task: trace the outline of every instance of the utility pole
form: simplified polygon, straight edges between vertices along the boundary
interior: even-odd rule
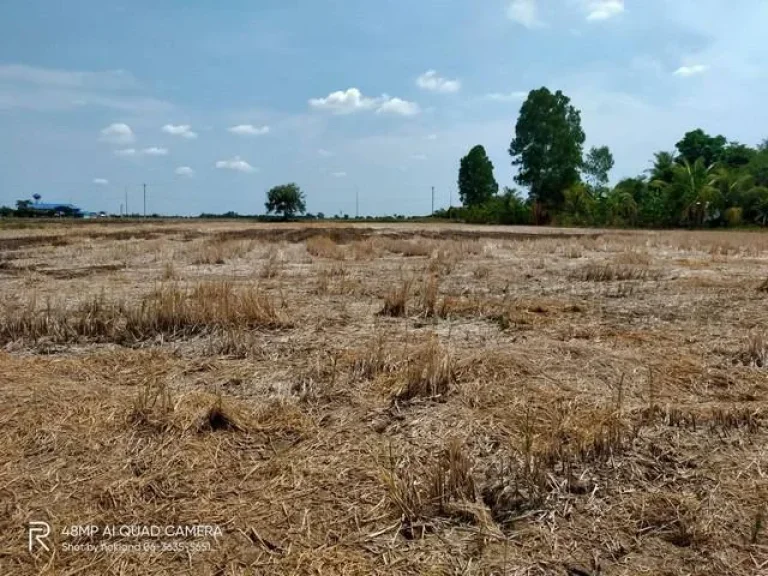
[[[434,194],[435,190],[434,186],[432,186],[431,191],[432,192],[431,197],[431,214],[429,215],[434,215]]]
[[[144,205],[143,210],[144,218],[146,218],[146,188],[147,186],[145,182],[143,185],[143,201]]]
[[[128,186],[125,186],[124,190],[125,196],[125,215],[127,218],[129,213],[128,202]]]
[[[355,189],[356,201],[356,207],[355,218],[358,219],[359,217],[359,189],[357,185],[356,185]]]

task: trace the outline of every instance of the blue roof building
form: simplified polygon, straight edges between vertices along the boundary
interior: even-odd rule
[[[84,211],[78,207],[69,203],[61,203],[40,202],[29,204],[29,209],[34,211],[45,212],[66,213],[78,215]]]

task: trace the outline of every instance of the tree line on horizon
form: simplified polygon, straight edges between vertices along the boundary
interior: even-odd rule
[[[475,223],[520,224],[550,224],[583,226],[682,227],[707,227],[753,225],[768,226],[768,139],[756,148],[696,129],[685,134],[672,151],[654,152],[651,168],[643,174],[621,180],[613,187],[608,186],[610,172],[614,165],[613,155],[607,146],[593,147],[584,153],[585,134],[581,125],[581,113],[561,91],[553,92],[543,87],[530,92],[522,106],[508,152],[513,166],[519,169],[514,181],[530,190],[526,199],[516,189],[506,188],[500,192],[493,173],[494,167],[482,145],[474,146],[460,162],[458,181],[459,195],[463,206],[439,211],[434,216]]]
[[[614,165],[613,154],[606,145],[583,151],[586,137],[581,124],[581,115],[564,93],[543,88],[531,91],[522,105],[508,151],[512,165],[518,169],[515,182],[528,188],[527,199],[518,190],[505,187],[501,192],[494,176],[494,167],[482,145],[475,145],[460,161],[458,183],[461,206],[436,211],[432,217],[475,223],[668,228],[677,227],[717,227],[751,225],[768,226],[768,138],[756,147],[728,140],[722,135],[712,136],[700,128],[687,132],[672,151],[658,151],[653,154],[652,166],[642,174],[621,180],[613,187],[609,186],[609,174]],[[265,219],[293,219],[306,213],[305,194],[297,184],[289,183],[271,188],[267,193]],[[40,196],[36,193],[33,200],[17,200],[16,209],[0,206],[0,216],[28,217],[46,215],[35,208]],[[204,214],[200,217],[249,217],[230,212],[221,215]],[[303,219],[325,218],[321,212],[316,215],[306,214]],[[377,218],[390,221],[394,217]]]

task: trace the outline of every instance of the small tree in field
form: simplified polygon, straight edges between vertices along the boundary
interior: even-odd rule
[[[296,183],[291,183],[273,187],[267,194],[267,201],[265,205],[268,213],[282,214],[285,219],[292,217],[295,213],[304,213],[306,209],[304,194]]]

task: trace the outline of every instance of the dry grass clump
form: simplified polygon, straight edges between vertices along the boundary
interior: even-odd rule
[[[485,529],[493,529],[488,511],[483,504],[478,502],[473,470],[474,465],[463,444],[455,437],[446,442],[436,459],[429,466],[420,466],[409,458],[396,459],[390,450],[387,466],[382,470],[382,478],[391,507],[398,513],[400,522],[399,533],[408,539],[422,538],[446,522],[459,522],[479,525]]]
[[[379,331],[375,339],[359,349],[347,350],[344,355],[344,363],[347,364],[350,375],[353,380],[371,380],[383,374],[388,374],[394,371],[397,365],[396,359],[393,356],[391,348],[387,345],[383,336],[383,332]]]
[[[72,307],[47,299],[43,307],[38,306],[37,297],[34,293],[22,307],[6,304],[0,319],[0,342],[6,343],[21,340],[34,341],[45,340],[57,343],[73,342],[80,339],[111,340],[117,336],[122,328],[121,318],[123,313],[123,307],[107,301],[104,294],[95,296]]]
[[[439,293],[439,277],[433,274],[424,279],[423,285],[421,286],[420,301],[420,306],[424,315],[428,317],[436,316]]]
[[[252,243],[244,241],[233,240],[217,236],[202,243],[192,257],[191,263],[194,265],[220,265],[225,263],[230,260],[244,257],[253,247]]]
[[[354,241],[350,246],[354,259],[358,261],[369,261],[379,257],[381,252],[381,249],[378,242],[371,238]]]
[[[651,256],[645,251],[634,249],[627,249],[617,254],[613,259],[614,263],[620,266],[648,266],[652,264],[653,260]]]
[[[175,280],[179,277],[177,269],[172,261],[168,261],[163,265],[163,269],[162,278],[166,281]]]
[[[317,278],[317,282],[314,290],[315,294],[322,295],[326,294],[341,295],[351,295],[360,290],[362,285],[359,279],[352,277],[342,262],[335,262],[333,265],[320,268]]]
[[[128,415],[128,421],[141,428],[160,433],[200,434],[216,432],[232,432],[245,433],[257,439],[260,435],[265,443],[276,441],[294,441],[306,435],[312,426],[311,420],[296,406],[280,401],[268,402],[254,406],[245,404],[236,398],[197,390],[179,394],[174,401],[165,382],[149,382],[138,392]]]
[[[584,248],[581,244],[574,242],[570,242],[564,245],[558,246],[558,252],[566,258],[571,259],[577,259],[583,257],[584,252]]]
[[[413,281],[409,279],[405,279],[385,294],[383,307],[379,314],[383,316],[398,317],[405,317],[408,313],[408,303],[410,296]]]
[[[258,287],[252,285],[236,290],[231,282],[202,282],[190,290],[171,284],[162,286],[136,307],[126,310],[125,333],[137,340],[142,340],[158,334],[177,336],[201,333],[216,328],[280,328],[288,325],[272,299]]]
[[[672,492],[659,492],[646,495],[634,505],[631,513],[638,535],[646,536],[650,535],[655,536],[677,547],[689,547],[702,544],[709,538],[710,520],[705,509],[706,502],[701,502],[691,495]]]
[[[658,271],[634,265],[598,264],[590,264],[576,271],[570,276],[574,279],[582,281],[599,282],[627,281],[632,280],[656,280],[660,278],[660,274]]]
[[[556,505],[566,494],[579,495],[590,493],[595,487],[593,476],[601,470],[611,470],[610,462],[625,451],[637,434],[637,427],[630,425],[621,410],[622,395],[620,383],[617,404],[608,408],[586,409],[570,402],[529,403],[513,423],[514,435],[512,454],[502,453],[487,470],[483,491],[483,500],[490,509],[495,520],[502,526],[511,526],[531,511],[544,510]]]
[[[271,246],[266,256],[266,261],[260,272],[260,277],[266,279],[271,279],[280,276],[283,268],[283,259],[277,247]]]
[[[222,396],[200,391],[196,391],[181,395],[174,405],[172,413],[172,423],[174,427],[182,432],[191,431],[197,433],[223,431],[230,431],[243,432],[249,429],[248,416],[233,400],[225,402]]]
[[[577,314],[583,312],[582,306],[575,303],[561,302],[537,298],[517,299],[510,301],[496,302],[485,315],[488,319],[496,322],[501,330],[507,330],[515,328],[531,328],[535,326],[554,323],[558,317],[567,314]]]
[[[487,302],[480,298],[473,296],[459,296],[446,294],[440,301],[436,309],[435,315],[440,318],[453,318],[460,317],[469,318],[484,317],[486,313]]]
[[[442,346],[436,334],[430,334],[426,343],[419,346],[409,357],[406,365],[400,374],[396,375],[396,388],[393,395],[393,402],[407,402],[418,398],[437,399],[444,397],[449,391],[456,379],[455,368],[448,351]]]
[[[335,242],[328,236],[313,236],[306,240],[307,251],[313,256],[317,258],[324,258],[338,260],[343,260],[345,257],[345,253],[342,247]]]
[[[765,338],[763,333],[755,331],[749,335],[743,350],[739,353],[738,358],[742,364],[759,368],[768,367],[768,342]]]
[[[473,268],[472,273],[473,277],[478,280],[484,280],[488,278],[490,274],[490,268],[486,265],[481,264]]]
[[[229,282],[205,282],[188,289],[174,283],[165,284],[138,304],[130,305],[123,302],[109,302],[103,294],[91,298],[73,307],[56,305],[48,299],[44,307],[38,307],[35,296],[23,307],[7,307],[0,319],[0,342],[10,342],[22,340],[37,342],[41,340],[62,343],[90,340],[122,343],[146,340],[160,335],[178,337],[227,328],[281,328],[289,325],[268,295],[255,286],[237,289]]]
[[[262,351],[256,340],[253,332],[237,327],[229,327],[215,332],[210,335],[205,347],[205,356],[222,356],[231,359],[250,359],[262,356]]]
[[[386,238],[379,241],[381,248],[391,253],[401,255],[405,257],[427,257],[431,255],[435,249],[435,243],[424,238],[411,240],[396,238]]]

